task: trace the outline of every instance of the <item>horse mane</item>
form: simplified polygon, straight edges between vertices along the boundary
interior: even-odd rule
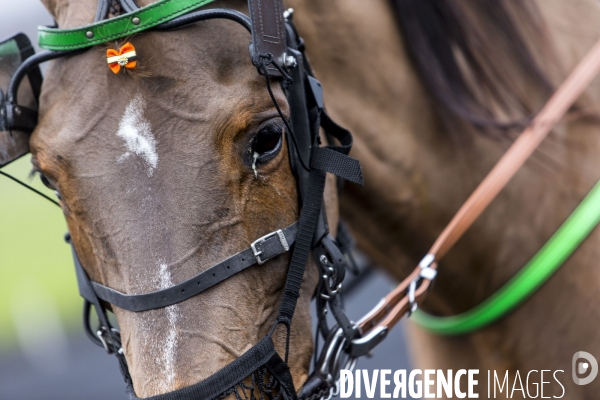
[[[409,55],[425,85],[436,102],[451,116],[467,122],[478,129],[495,128],[506,130],[524,125],[540,103],[550,95],[553,86],[540,67],[540,61],[552,56],[546,38],[544,25],[536,7],[531,0],[521,0],[517,2],[506,0],[471,1],[467,0],[390,0]],[[532,100],[532,93],[536,93],[539,97]]]

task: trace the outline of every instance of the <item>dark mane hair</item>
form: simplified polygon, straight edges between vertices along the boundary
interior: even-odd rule
[[[390,0],[408,51],[423,81],[433,97],[446,111],[478,128],[492,128],[507,129],[523,125],[529,116],[552,91],[552,85],[539,66],[540,55],[544,55],[545,39],[543,24],[535,6],[530,0],[511,1],[500,0]],[[542,95],[532,102],[532,88]],[[535,47],[535,54],[531,49],[533,43]]]

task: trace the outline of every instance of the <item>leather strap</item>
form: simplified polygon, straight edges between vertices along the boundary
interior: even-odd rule
[[[429,260],[427,267],[435,270],[439,261],[454,245],[475,220],[486,208],[535,150],[541,142],[575,102],[600,71],[600,39],[565,80],[539,113],[513,144],[460,209],[432,246],[427,256]],[[352,342],[350,353],[358,355],[367,348],[364,345],[359,352],[359,345],[372,338],[374,345],[378,337],[383,336],[405,315],[411,311],[412,305],[408,295],[410,284],[417,281],[418,285],[414,292],[414,301],[419,304],[424,298],[432,280],[422,277],[423,266],[419,266],[399,285],[389,294],[366,316],[359,323],[363,338]]]
[[[161,0],[137,10],[117,17],[72,29],[60,29],[42,26],[38,28],[39,46],[44,49],[55,50],[67,50],[82,49],[135,34],[161,24],[210,3],[215,0]]]
[[[290,70],[290,75],[293,80],[294,84],[289,87],[287,91],[287,98],[290,109],[294,111],[290,113],[290,122],[294,132],[286,130],[286,137],[287,141],[290,145],[290,163],[296,179],[299,195],[299,202],[301,206],[304,204],[305,193],[308,181],[309,170],[303,167],[309,163],[311,155],[314,138],[311,132],[315,130],[310,125],[308,106],[306,100],[306,91],[304,83],[305,71],[302,53],[293,49],[288,50],[298,61],[298,65]]]
[[[180,284],[159,291],[136,295],[125,294],[96,282],[91,282],[90,288],[83,282],[79,283],[81,295],[87,299],[94,299],[93,295],[87,292],[91,289],[98,298],[126,310],[136,312],[165,307],[188,299],[204,291],[255,264],[261,264],[268,260],[288,251],[296,240],[297,222],[282,230],[272,232],[254,242],[249,248],[234,255],[192,278]]]
[[[337,176],[349,181],[362,185],[364,182],[359,161],[344,154],[326,147],[318,147],[313,149],[313,154],[311,158],[311,168],[323,170],[334,174]]]
[[[449,335],[455,335],[467,333],[481,328],[497,320],[518,306],[534,293],[541,285],[547,281],[600,222],[600,180],[552,237],[516,275],[492,296],[474,308],[461,314],[447,317],[436,317],[419,311],[410,319],[419,325],[438,334]]]
[[[308,180],[305,200],[301,211],[297,243],[293,253],[279,314],[278,321],[290,325],[295,309],[298,296],[309,254],[312,248],[314,234],[321,211],[325,183],[326,171],[331,172],[337,175],[343,172],[354,183],[363,185],[364,181],[360,164],[347,155],[352,145],[352,137],[351,133],[333,122],[323,110],[321,117],[321,126],[327,132],[340,141],[341,146],[327,146],[326,148],[339,154],[340,158],[330,158],[329,161],[319,158],[319,163],[313,163],[313,157],[319,147],[315,144],[312,149],[312,154],[310,163],[311,167]]]
[[[325,183],[325,172],[315,170],[311,170],[308,183],[306,201],[302,208],[300,215],[297,242],[291,258],[282,300],[279,311],[278,321],[290,327],[296,307],[301,285],[303,280],[304,272],[312,246],[312,241],[314,232],[321,209],[323,198],[323,194]]]
[[[285,65],[286,43],[286,32],[283,13],[284,9],[282,0],[248,0],[252,30],[252,43],[250,47],[250,53],[253,64],[262,72],[262,68],[258,68],[260,65],[260,55],[272,54],[274,61],[281,65]],[[266,73],[270,76],[281,76],[281,73],[271,65],[266,68]]]

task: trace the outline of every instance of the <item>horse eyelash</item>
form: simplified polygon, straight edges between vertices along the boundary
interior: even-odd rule
[[[31,169],[27,176],[27,178],[30,182],[36,178],[36,176],[38,176],[42,174],[37,170],[34,168],[32,169]]]

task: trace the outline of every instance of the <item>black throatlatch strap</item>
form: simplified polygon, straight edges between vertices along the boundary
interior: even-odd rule
[[[330,150],[334,150],[345,155],[348,155],[351,149],[353,142],[352,135],[350,131],[342,127],[332,120],[330,116],[323,110],[320,116],[321,118],[320,123],[326,134],[330,135],[339,141],[340,145],[327,146],[326,148]],[[353,180],[349,180],[355,183],[364,184],[362,177],[362,172],[360,172],[360,182]],[[351,164],[360,169],[360,166],[357,160],[350,158],[354,161]],[[344,161],[340,161],[341,165],[349,161],[349,160]]]
[[[86,289],[88,283],[80,282],[80,290],[83,298],[90,299],[84,294],[92,290],[97,297],[107,302],[126,310],[137,312],[164,307],[183,301],[200,293],[255,264],[262,264],[268,260],[288,251],[296,240],[297,222],[283,229],[272,232],[253,242],[249,248],[234,255],[205,271],[182,283],[159,291],[136,295],[125,294],[96,282],[90,282],[90,288]],[[82,293],[82,283],[85,288]]]
[[[310,163],[311,168],[329,172],[342,178],[348,181],[363,185],[364,181],[360,164],[358,160],[348,156],[350,150],[353,142],[352,136],[350,132],[333,121],[323,109],[320,116],[321,126],[327,134],[339,140],[340,146],[335,145],[324,147],[313,147]]]
[[[326,147],[316,147],[313,151],[310,166],[313,168],[331,173],[349,181],[361,184],[364,184],[360,164],[358,160],[349,157],[339,152]]]
[[[293,382],[288,368],[277,354],[271,336],[267,336],[241,356],[208,378],[194,385],[161,395],[153,396],[142,400],[207,400],[217,398],[226,393],[234,386],[248,377],[249,373],[265,365],[274,378],[280,381],[281,387],[286,393],[285,398],[296,399],[295,389],[289,387],[285,382]],[[128,385],[127,392],[132,400],[138,400],[132,385]]]

